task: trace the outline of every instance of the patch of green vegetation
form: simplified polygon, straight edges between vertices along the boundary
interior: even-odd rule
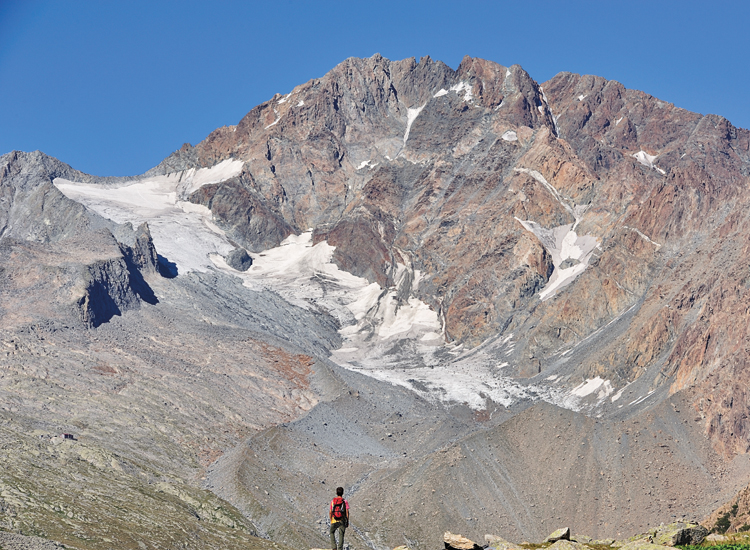
[[[748,524],[743,524],[738,530],[739,532],[743,532],[750,531],[750,525]]]
[[[713,527],[712,532],[722,534],[726,533],[731,523],[729,518],[731,513],[727,512],[719,517],[716,521],[714,528]]]
[[[734,504],[733,504],[730,511],[730,515],[734,518],[737,514],[738,508],[738,504],[736,503]]]
[[[715,550],[750,550],[750,544],[742,544],[727,543],[723,544],[717,544],[695,545],[687,545],[677,547],[683,550],[708,550],[706,549]]]

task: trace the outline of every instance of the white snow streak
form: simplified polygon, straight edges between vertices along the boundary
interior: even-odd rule
[[[575,211],[563,198],[554,186],[553,186],[546,180],[542,174],[535,170],[524,168],[514,168],[514,171],[527,174],[543,185],[563,207],[577,219],[577,216]]]
[[[268,125],[263,128],[266,129],[267,129],[275,125],[279,122],[280,118],[280,117],[276,108],[273,108],[274,113],[276,117],[274,121]]]
[[[656,246],[657,247],[661,247],[661,244],[658,243],[652,240],[638,229],[627,226],[623,226],[624,229],[628,229],[635,232],[636,233],[642,238],[648,242]]]
[[[424,108],[426,104],[418,108],[409,108],[407,114],[407,123],[406,130],[404,136],[403,141],[404,147],[408,139],[411,127],[414,121],[420,113]]]
[[[549,107],[549,103],[545,93],[542,86],[539,87],[543,100],[546,105],[552,119],[555,132],[555,135],[558,136],[560,135],[559,128],[557,122],[558,117],[553,114],[551,108]],[[543,112],[540,105],[540,112],[544,113]]]
[[[517,135],[515,131],[509,130],[502,134],[501,138],[506,141],[517,141]]]
[[[435,98],[441,97],[448,94],[449,93],[448,91],[444,89],[440,89],[440,90],[432,96]]]
[[[632,155],[639,163],[645,166],[658,171],[663,175],[667,173],[663,170],[655,166],[654,162],[659,155],[650,155],[642,150]]]

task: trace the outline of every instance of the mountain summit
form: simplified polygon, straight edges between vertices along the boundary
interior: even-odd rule
[[[101,364],[116,394],[143,384],[156,367],[159,388],[127,405],[113,394],[90,399],[129,413],[128,437],[162,438],[139,418],[161,417],[168,449],[151,466],[221,497],[251,524],[246,531],[294,544],[317,537],[315,503],[335,481],[327,464],[335,463],[363,513],[357,541],[378,547],[404,543],[394,532],[405,529],[418,547],[448,528],[475,535],[476,518],[496,522],[497,530],[529,539],[548,531],[550,518],[571,523],[597,536],[635,533],[656,515],[704,514],[750,480],[745,461],[750,450],[747,261],[750,244],[750,133],[717,116],[695,114],[603,78],[562,73],[540,86],[522,68],[466,57],[456,70],[427,57],[394,61],[378,56],[348,59],[323,76],[253,108],[236,126],[219,128],[196,146],[186,145],[137,178],[92,178],[40,154],[12,153],[1,158],[4,341],[26,351],[7,356],[15,380],[32,385],[23,396],[6,384],[2,390],[25,407],[44,392],[29,381],[27,368],[40,373],[42,352],[64,348],[64,369],[45,375],[67,380],[72,370]],[[25,288],[40,289],[32,308],[14,298],[23,264],[40,267]],[[98,434],[100,449],[116,448],[133,463],[143,456]],[[90,416],[65,416],[65,423],[94,430]],[[74,387],[84,389],[101,382],[76,377]],[[37,421],[30,408],[16,431]],[[168,465],[171,451],[180,456],[180,467]]]

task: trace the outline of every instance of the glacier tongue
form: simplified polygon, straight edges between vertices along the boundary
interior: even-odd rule
[[[116,186],[80,183],[58,178],[53,182],[61,192],[102,216],[119,223],[130,223],[135,226],[148,221],[155,247],[160,254],[176,264],[180,273],[195,271],[205,272],[213,267],[209,254],[225,254],[234,249],[222,232],[212,221],[210,209],[184,201],[190,194],[205,184],[224,181],[239,174],[244,163],[233,159],[227,159],[210,168],[191,169],[140,180],[128,181]]]

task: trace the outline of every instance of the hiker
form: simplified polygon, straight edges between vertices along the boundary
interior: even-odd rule
[[[330,531],[331,550],[343,550],[344,544],[344,535],[349,522],[349,505],[347,501],[343,499],[343,495],[344,491],[343,487],[337,487],[336,492],[336,496],[331,502],[329,509]],[[339,541],[337,546],[335,532],[339,530]]]

